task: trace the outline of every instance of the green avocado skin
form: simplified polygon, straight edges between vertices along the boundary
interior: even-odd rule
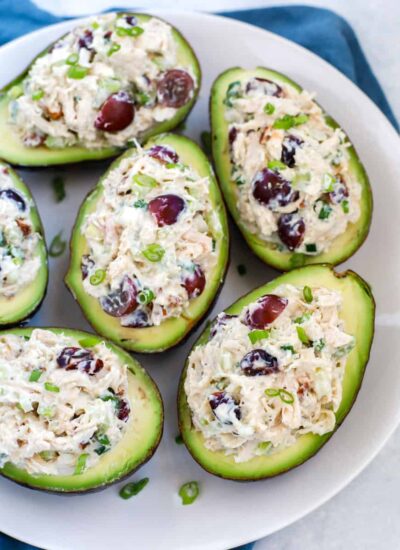
[[[31,148],[25,147],[13,132],[8,123],[8,106],[10,101],[7,94],[12,87],[23,82],[31,66],[36,59],[46,54],[53,44],[50,44],[45,50],[35,57],[25,71],[0,90],[0,157],[12,165],[24,167],[42,167],[56,165],[63,165],[88,161],[99,161],[118,156],[124,149],[113,147],[99,149],[87,149],[83,147],[74,146],[61,149],[51,149],[45,146]],[[168,120],[158,123],[138,138],[138,141],[143,142],[161,133],[171,131],[184,121],[189,114],[197,99],[201,84],[201,69],[197,58],[191,46],[179,31],[171,25],[174,38],[178,48],[178,62],[186,64],[190,67],[197,80],[197,84],[192,99],[182,107],[178,109],[174,117]],[[153,17],[142,13],[125,12],[121,15],[135,16],[139,22],[145,22]]]
[[[94,208],[102,193],[102,182],[109,172],[116,168],[123,159],[133,154],[134,150],[128,150],[114,162],[82,204],[75,223],[70,242],[71,255],[69,268],[65,278],[65,283],[79,304],[84,314],[95,330],[100,334],[128,350],[143,353],[154,353],[164,351],[182,342],[206,314],[214,302],[222,286],[228,265],[229,255],[229,233],[225,206],[210,163],[198,145],[186,137],[174,134],[161,134],[144,145],[145,149],[158,145],[169,146],[177,152],[181,161],[193,168],[200,176],[210,178],[210,198],[213,208],[213,216],[209,221],[218,255],[218,261],[207,278],[206,286],[202,294],[190,301],[190,306],[181,317],[168,319],[158,326],[143,328],[122,327],[118,319],[108,315],[101,309],[98,300],[86,294],[82,282],[81,257],[88,252],[86,241],[82,235],[80,228],[85,218]],[[215,227],[214,219],[220,223],[220,228]]]
[[[271,244],[263,240],[247,229],[245,221],[241,219],[237,205],[237,187],[231,178],[231,170],[232,166],[230,160],[228,134],[228,124],[225,118],[226,109],[224,101],[229,84],[236,81],[246,82],[252,77],[256,77],[268,79],[280,84],[291,86],[298,91],[303,90],[298,84],[283,74],[273,70],[258,66],[255,70],[247,70],[238,67],[227,70],[216,78],[212,86],[210,98],[210,115],[212,138],[212,153],[216,171],[224,197],[230,213],[252,251],[265,263],[281,271],[286,271],[309,264],[328,263],[334,265],[342,263],[356,252],[364,242],[368,234],[372,215],[373,201],[371,188],[367,174],[353,145],[349,141],[350,170],[356,180],[360,183],[362,191],[360,203],[362,213],[356,223],[349,225],[345,233],[337,237],[330,248],[321,254],[309,255],[286,251],[280,251]],[[326,123],[333,128],[340,127],[332,117],[324,111]]]
[[[370,287],[359,275],[352,271],[336,273],[331,265],[323,264],[297,268],[250,292],[225,310],[227,314],[237,314],[248,304],[269,293],[282,284],[318,286],[339,290],[343,293],[344,303],[341,316],[345,324],[345,330],[354,335],[356,339],[356,346],[348,356],[343,383],[343,395],[336,417],[335,431],[322,436],[311,434],[306,434],[299,437],[294,445],[272,455],[256,457],[244,463],[236,463],[232,457],[219,452],[212,452],[205,447],[202,435],[194,429],[184,387],[188,362],[183,369],[178,390],[178,416],[180,431],[185,444],[194,459],[208,472],[222,478],[239,481],[255,481],[279,475],[300,465],[316,454],[329,439],[344,420],[355,401],[361,386],[366,366],[368,362],[374,333],[375,303]],[[208,325],[193,347],[206,343],[209,339],[211,325]]]
[[[137,408],[132,411],[137,420],[135,429],[129,429],[129,425],[120,443],[113,449],[103,455],[97,465],[80,475],[59,476],[45,475],[32,475],[8,462],[0,471],[0,474],[18,484],[32,489],[59,494],[80,494],[102,490],[130,476],[153,456],[160,442],[163,431],[164,412],[162,399],[159,391],[155,383],[149,375],[132,356],[113,344],[105,342],[106,346],[117,355],[120,360],[128,366],[128,393],[135,401]],[[70,329],[42,327],[57,334],[63,334],[77,338],[78,340],[90,338],[92,346],[105,340],[87,332]],[[11,334],[29,337],[35,327],[18,328],[0,332],[0,336]],[[139,423],[141,429],[140,434],[137,427]]]
[[[0,297],[0,329],[14,326],[32,317],[40,308],[46,294],[48,281],[48,259],[43,226],[35,203],[31,192],[22,180],[12,168],[4,162],[0,161],[0,170],[7,170],[15,188],[21,191],[26,198],[30,201],[30,218],[34,231],[36,231],[41,235],[41,239],[37,246],[36,253],[40,258],[40,267],[37,275],[34,280],[13,297],[9,298]]]

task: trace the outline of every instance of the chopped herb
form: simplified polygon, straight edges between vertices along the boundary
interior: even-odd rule
[[[52,181],[52,185],[55,198],[57,203],[61,202],[65,197],[66,195],[65,189],[64,182],[63,178],[60,176],[56,176]]]
[[[348,200],[344,200],[341,202],[341,206],[344,213],[347,214],[349,213],[349,202]]]
[[[294,323],[299,324],[301,324],[307,321],[311,318],[312,314],[311,312],[307,312],[302,315],[294,319]]]
[[[285,351],[289,351],[293,354],[295,354],[295,350],[293,346],[291,345],[283,345],[279,347],[281,348],[279,349],[281,349]]]
[[[323,220],[328,219],[332,211],[332,208],[326,203],[322,201],[319,202],[322,202],[321,207],[318,214],[318,218],[321,220]]]
[[[53,239],[50,245],[49,251],[49,255],[52,257],[57,257],[61,255],[62,255],[65,250],[67,242],[62,239],[62,231],[60,231]]]
[[[176,444],[180,445],[184,443],[182,436],[180,434],[176,436],[175,439]]]
[[[129,28],[121,27],[117,27],[116,30],[117,35],[121,37],[125,36],[136,37],[140,36],[144,31],[144,29],[138,26],[136,26]]]
[[[133,176],[133,182],[138,185],[142,187],[148,187],[153,188],[157,186],[157,181],[152,177],[145,174],[139,172]]]
[[[239,95],[240,89],[240,85],[241,85],[240,81],[236,81],[229,84],[224,101],[223,102],[226,106],[231,107],[232,107],[232,100],[238,97]]]
[[[113,42],[110,47],[108,51],[107,52],[107,56],[109,56],[109,57],[115,53],[120,50],[121,47],[120,44]]]
[[[87,76],[89,70],[87,67],[83,67],[79,65],[73,65],[68,69],[67,73],[67,77],[78,80],[82,79]]]
[[[293,126],[297,126],[302,124],[308,121],[309,116],[302,114],[295,116],[289,115],[287,114],[282,117],[276,120],[273,124],[273,128],[287,130],[293,127]]]
[[[317,248],[316,244],[312,243],[308,243],[310,244],[306,244],[305,247],[306,251],[310,253],[315,253],[317,252]]]
[[[94,452],[96,452],[96,454],[100,456],[106,452],[110,450],[110,447],[102,445],[95,449],[94,448]]]
[[[153,262],[157,262],[161,261],[165,253],[165,251],[159,244],[155,243],[148,245],[142,252],[145,257],[150,261]]]
[[[103,269],[97,269],[94,274],[91,275],[89,280],[91,285],[96,286],[103,282],[105,279],[106,275],[106,271]]]
[[[199,485],[197,481],[192,481],[184,484],[180,487],[179,492],[179,496],[181,497],[183,505],[190,505],[196,500],[199,495]]]
[[[137,296],[137,301],[142,305],[147,305],[152,302],[155,297],[155,295],[151,289],[147,288],[146,288],[139,292]]]
[[[304,328],[300,326],[296,326],[297,336],[298,334],[299,339],[303,344],[307,346],[311,343]]]
[[[313,342],[313,346],[315,351],[320,353],[325,346],[325,341],[322,339],[321,339]]]
[[[328,173],[325,173],[323,177],[323,188],[325,192],[332,192],[334,189],[334,185],[335,187],[336,180],[334,176]]]
[[[79,340],[79,345],[84,348],[88,348],[93,347],[98,344],[100,340],[96,337],[94,336],[89,336]]]
[[[311,303],[313,300],[313,296],[311,288],[308,286],[304,286],[303,291],[303,295],[304,299],[307,303]]]
[[[116,407],[119,406],[120,402],[120,400],[117,396],[110,394],[106,394],[108,395],[101,396],[100,399],[105,402],[110,401],[112,401]]]
[[[33,91],[31,98],[32,96],[32,100],[37,101],[38,101],[44,97],[44,91],[42,90],[38,90],[34,92]]]
[[[35,369],[33,370],[32,370],[29,378],[29,382],[37,382],[40,378],[43,373],[43,371],[39,369]]]
[[[287,167],[284,163],[279,160],[272,160],[268,162],[267,167],[271,170],[285,170]]]
[[[60,392],[60,388],[57,386],[49,382],[45,382],[44,386],[47,391],[55,393],[59,393]]]
[[[79,59],[79,55],[76,53],[71,53],[66,60],[66,64],[69,65],[73,66],[77,64]]]
[[[269,102],[265,104],[264,109],[263,109],[266,114],[269,115],[273,114],[275,111],[275,107],[271,102],[270,104]]]
[[[89,456],[89,454],[85,453],[83,453],[78,457],[77,462],[75,468],[74,475],[79,475],[83,473],[86,467],[86,463]]]
[[[135,201],[133,206],[136,208],[147,208],[147,203],[144,199],[140,199],[136,201]]]
[[[207,155],[210,156],[211,154],[212,149],[211,142],[211,133],[208,131],[204,131],[202,132],[201,133],[201,142],[204,150]]]
[[[133,482],[129,483],[122,487],[120,491],[119,492],[119,496],[124,499],[128,499],[132,497],[133,496],[135,496],[143,490],[148,483],[149,482],[149,478],[144,478],[137,482]]]
[[[252,344],[253,344],[260,340],[269,338],[271,332],[270,328],[269,330],[254,330],[248,333],[248,337]]]
[[[238,274],[241,276],[243,276],[247,273],[247,269],[245,265],[243,264],[239,264],[237,267]]]
[[[246,183],[243,177],[241,176],[238,177],[238,178],[234,180],[236,184],[236,185],[240,186],[245,184]]]

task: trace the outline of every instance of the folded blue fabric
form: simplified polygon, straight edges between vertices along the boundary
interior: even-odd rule
[[[288,6],[267,8],[230,12],[223,15],[253,24],[283,36],[303,46],[317,54],[336,67],[359,86],[377,105],[397,130],[398,124],[382,90],[367,61],[354,32],[350,25],[341,17],[329,10],[304,6]],[[52,15],[38,8],[28,0],[0,0],[0,45],[13,39],[47,25],[59,22],[64,19]],[[0,534],[0,550],[35,550],[35,548]],[[239,550],[249,550],[253,545],[244,545]]]

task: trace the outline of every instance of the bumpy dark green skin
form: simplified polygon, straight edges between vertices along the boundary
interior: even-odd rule
[[[14,135],[7,122],[8,118],[8,104],[7,91],[24,80],[31,66],[36,59],[46,54],[53,44],[50,44],[45,50],[35,57],[25,71],[19,75],[15,79],[0,90],[0,157],[13,165],[24,167],[41,167],[55,165],[62,165],[92,161],[99,161],[118,156],[125,148],[110,147],[101,149],[88,149],[76,146],[59,149],[50,149],[45,146],[30,148],[24,146]],[[183,107],[179,108],[173,118],[155,125],[138,138],[138,142],[143,142],[161,133],[173,130],[187,118],[197,99],[201,84],[201,69],[197,58],[192,48],[185,38],[176,28],[171,25],[174,38],[178,46],[179,57],[187,60],[197,80],[197,84],[192,97]],[[154,16],[141,13],[126,12],[122,14],[136,17],[140,21],[146,21]]]
[[[13,297],[5,301],[0,296],[0,329],[10,328],[23,322],[27,322],[40,308],[46,295],[48,282],[48,259],[43,226],[40,217],[36,204],[30,191],[22,180],[10,166],[0,161],[0,168],[6,168],[10,176],[16,189],[21,191],[32,203],[30,211],[30,217],[34,229],[43,237],[37,248],[37,252],[41,258],[41,266],[35,280]]]
[[[341,403],[337,412],[335,430],[322,436],[307,434],[299,437],[295,445],[273,455],[255,458],[247,462],[236,464],[233,459],[219,452],[212,452],[205,448],[202,437],[194,428],[191,421],[191,414],[184,389],[188,360],[181,375],[178,391],[178,419],[180,431],[185,444],[195,461],[208,472],[221,478],[239,481],[256,481],[282,474],[302,464],[315,455],[332,436],[342,423],[352,408],[362,384],[365,369],[369,359],[374,330],[375,304],[370,286],[354,272],[349,270],[342,273],[336,273],[330,265],[322,264],[297,268],[250,292],[224,311],[229,314],[238,314],[244,306],[256,300],[262,295],[273,292],[274,288],[284,283],[298,285],[322,286],[342,290],[345,300],[341,317],[345,322],[345,329],[356,336],[356,346],[348,356],[343,384],[343,394]],[[192,348],[205,343],[209,340],[210,328],[209,324]]]
[[[229,261],[229,232],[225,207],[212,169],[206,157],[197,144],[188,138],[174,134],[163,134],[151,140],[144,145],[145,149],[158,144],[172,147],[183,161],[197,171],[200,175],[208,177],[210,181],[210,195],[214,211],[217,215],[222,230],[213,232],[219,254],[218,262],[207,281],[203,294],[191,300],[188,310],[181,317],[168,319],[157,327],[137,328],[122,327],[117,319],[106,314],[101,308],[98,301],[86,293],[83,287],[80,267],[82,255],[87,254],[86,241],[81,233],[80,228],[87,214],[95,205],[102,192],[102,181],[107,175],[109,171],[114,169],[122,159],[133,153],[129,150],[112,164],[110,168],[82,204],[76,220],[71,239],[71,261],[65,280],[67,286],[81,307],[85,316],[97,332],[128,350],[140,353],[153,353],[160,352],[182,343],[201,320],[212,306],[222,287]]]
[[[147,427],[143,436],[148,438],[141,453],[137,441],[130,440],[128,430],[116,448],[103,455],[97,466],[86,471],[82,475],[59,476],[44,475],[34,476],[8,463],[0,470],[0,475],[20,485],[30,489],[63,495],[80,494],[100,491],[129,477],[142,466],[151,459],[157,449],[162,437],[164,416],[163,403],[158,387],[150,376],[134,358],[113,344],[106,342],[107,347],[111,348],[128,367],[129,395],[131,391],[131,384],[136,384],[146,395],[151,406],[151,412],[153,424]],[[42,327],[55,333],[61,333],[72,336],[78,339],[90,338],[94,345],[105,340],[87,332],[69,329]],[[0,336],[8,334],[13,334],[29,337],[34,327],[20,328],[0,332]],[[117,454],[122,454],[122,460]]]
[[[231,168],[227,128],[228,124],[225,120],[224,115],[226,108],[223,102],[227,88],[230,83],[238,80],[245,81],[254,76],[269,79],[277,83],[291,86],[298,91],[303,90],[298,84],[283,74],[273,70],[258,66],[255,70],[247,70],[237,67],[226,70],[216,79],[212,87],[210,98],[210,115],[212,134],[212,152],[216,171],[225,200],[231,215],[251,249],[262,261],[279,270],[286,271],[305,265],[320,263],[340,264],[354,254],[361,246],[367,237],[371,221],[373,205],[372,192],[368,177],[355,149],[352,145],[348,148],[350,160],[350,169],[356,180],[360,183],[362,191],[360,204],[361,208],[361,215],[357,222],[348,226],[345,233],[336,238],[329,249],[321,254],[309,255],[286,251],[279,251],[274,245],[263,240],[248,230],[245,221],[241,219],[237,206],[236,192],[237,186],[231,179]],[[338,123],[324,111],[325,121],[333,128],[339,128]]]

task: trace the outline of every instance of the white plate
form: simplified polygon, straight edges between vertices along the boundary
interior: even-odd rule
[[[37,546],[54,549],[94,550],[119,549],[208,550],[225,549],[265,536],[300,518],[330,498],[352,480],[379,451],[397,425],[400,418],[400,294],[399,290],[400,252],[400,138],[375,105],[352,83],[332,67],[311,53],[288,41],[250,25],[212,15],[168,12],[162,14],[189,38],[200,60],[204,75],[201,96],[188,122],[187,134],[196,139],[208,125],[208,96],[211,83],[217,75],[229,67],[239,65],[250,68],[262,64],[286,73],[308,89],[317,91],[319,101],[347,130],[360,154],[372,181],[375,199],[375,211],[370,235],[365,245],[346,265],[357,271],[371,283],[378,305],[376,336],[363,387],[354,408],[342,427],[317,456],[302,466],[280,477],[255,483],[240,484],[215,478],[201,470],[183,447],[174,443],[177,428],[175,399],[178,378],[186,355],[195,337],[178,349],[142,360],[159,385],[165,401],[166,413],[165,433],[160,447],[154,458],[134,478],[150,477],[150,485],[137,497],[125,502],[117,496],[117,486],[97,494],[66,498],[27,490],[3,479],[0,483],[0,530]],[[104,169],[97,167],[77,166],[59,170],[41,170],[20,172],[32,189],[45,225],[48,243],[61,228],[68,237],[80,202]],[[218,312],[248,290],[271,279],[277,274],[252,256],[237,232],[233,229],[231,266],[223,291],[213,311]],[[31,324],[88,328],[79,308],[62,284],[68,261],[67,252],[63,257],[50,260],[51,273],[48,294],[40,312]],[[32,56],[72,26],[71,21],[43,29],[0,48],[1,85],[10,80],[27,65]],[[201,497],[191,506],[183,508],[177,495],[178,486],[189,480],[201,481]],[[68,198],[60,204],[54,202],[50,182],[55,173],[66,178]],[[240,278],[235,267],[240,263],[246,264],[249,274]]]

